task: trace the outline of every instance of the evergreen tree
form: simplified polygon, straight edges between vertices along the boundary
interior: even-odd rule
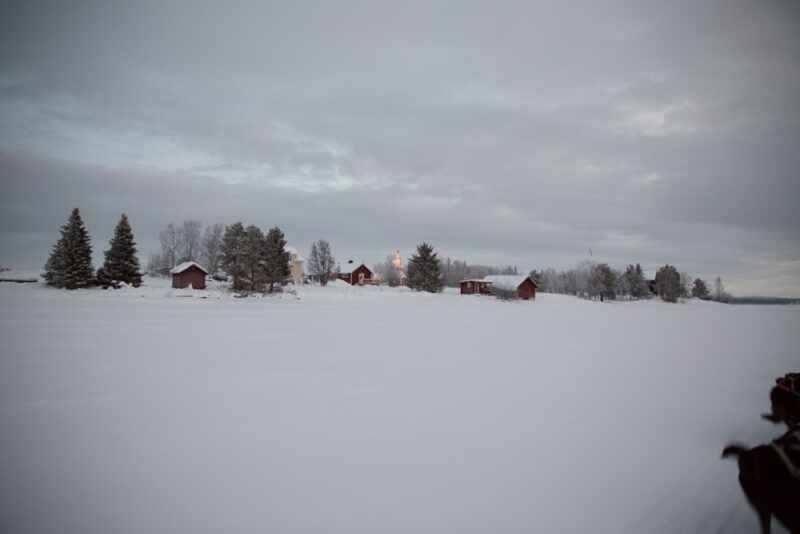
[[[638,263],[634,266],[629,266],[633,268],[629,280],[631,296],[635,298],[645,298],[650,296],[650,290],[646,280],[645,280],[641,266]]]
[[[599,296],[601,300],[608,299],[614,299],[616,294],[616,275],[608,264],[603,263],[592,266],[589,279],[589,293],[593,296]]]
[[[233,290],[239,290],[244,289],[243,279],[246,274],[245,263],[245,239],[246,233],[243,225],[240,221],[226,227],[221,248],[221,265],[225,272],[233,278]]]
[[[277,226],[268,231],[265,244],[264,267],[265,282],[269,284],[269,291],[272,292],[276,283],[282,284],[290,274],[290,253],[285,250],[286,241],[283,233]]]
[[[439,292],[443,289],[443,284],[439,259],[432,246],[424,242],[417,247],[417,251],[408,262],[407,271],[407,283],[410,288],[420,291]]]
[[[680,275],[675,267],[670,265],[666,265],[658,270],[655,280],[657,292],[662,299],[667,302],[676,302],[681,293]]]
[[[95,277],[96,284],[104,289],[108,289],[110,287],[117,289],[121,286],[117,281],[113,280],[104,266],[103,267],[98,268],[96,274],[96,279]]]
[[[46,263],[44,277],[48,284],[69,289],[74,289],[90,286],[94,280],[94,271],[92,267],[90,237],[81,218],[79,208],[74,208],[68,221],[61,229],[61,237],[54,247],[50,257]]]
[[[709,300],[710,296],[707,286],[703,280],[699,278],[694,280],[693,287],[691,293],[693,297],[698,298],[702,300]]]
[[[262,288],[266,277],[264,272],[266,257],[266,246],[264,234],[258,227],[251,225],[245,229],[245,233],[243,237],[243,266],[249,281],[249,290],[254,291]]]
[[[110,248],[105,251],[105,261],[103,267],[98,270],[97,282],[104,287],[119,287],[119,283],[125,283],[137,287],[141,286],[142,278],[136,253],[137,251],[132,230],[126,215],[122,214],[121,218],[115,229],[114,235],[110,242]]]
[[[47,284],[55,287],[64,288],[64,258],[65,226],[61,231],[61,236],[54,246],[45,266],[45,271],[43,276]]]

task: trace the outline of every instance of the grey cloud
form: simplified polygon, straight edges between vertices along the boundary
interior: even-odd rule
[[[800,293],[800,281],[789,283],[800,249],[798,158],[800,73],[800,14],[790,3],[752,4],[733,2],[617,5],[471,2],[394,5],[313,2],[288,5],[258,3],[227,11],[216,5],[166,3],[143,5],[5,3],[0,10],[0,177],[5,195],[2,233],[55,230],[71,204],[85,205],[106,226],[121,209],[142,215],[141,240],[154,239],[157,223],[192,215],[211,221],[243,219],[262,224],[282,224],[299,244],[326,235],[345,253],[382,259],[386,252],[428,238],[448,253],[479,261],[514,262],[526,267],[573,264],[591,248],[610,262],[675,263],[697,274],[730,276],[732,290]],[[22,238],[0,237],[0,255],[13,256]]]

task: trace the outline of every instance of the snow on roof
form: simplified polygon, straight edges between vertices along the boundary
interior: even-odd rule
[[[492,284],[493,287],[505,290],[515,290],[530,276],[526,275],[488,275],[482,280]]]
[[[478,283],[491,283],[490,281],[483,279],[464,279],[459,282],[461,283],[467,282]]]
[[[208,274],[207,270],[199,264],[193,261],[188,261],[180,264],[171,269],[170,272],[172,274],[179,274],[185,271],[191,267],[194,266],[200,269],[206,274]]]
[[[350,260],[344,265],[340,265],[341,269],[340,274],[347,274],[353,272],[361,266],[363,266],[368,268],[365,262]]]

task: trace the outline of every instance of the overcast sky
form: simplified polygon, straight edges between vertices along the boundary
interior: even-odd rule
[[[159,227],[185,219],[282,227],[291,243],[305,252],[313,239],[327,238],[340,261],[353,256],[373,264],[397,248],[406,258],[420,240],[430,241],[444,256],[524,268],[569,267],[588,257],[617,266],[639,261],[649,271],[665,263],[709,279],[720,274],[734,294],[800,295],[800,10],[797,2],[770,0],[746,2],[532,2],[259,2],[232,10],[223,2],[155,3],[3,2],[0,6],[0,265],[40,269],[71,207],[80,206],[98,254],[105,248],[121,211],[129,214],[143,257],[156,250]]]

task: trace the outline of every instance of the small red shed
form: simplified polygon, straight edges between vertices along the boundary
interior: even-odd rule
[[[206,285],[206,277],[208,273],[202,266],[192,261],[179,264],[170,271],[172,278],[172,287],[178,289],[190,287],[194,289],[205,289]]]
[[[538,286],[534,280],[529,276],[523,275],[489,275],[483,279],[488,282],[494,287],[504,290],[514,292],[514,297],[524,300],[528,300],[535,299],[536,294],[536,290]]]
[[[372,283],[372,271],[362,263],[354,262],[351,260],[348,264],[348,272],[339,272],[339,279],[343,280],[353,285],[362,285]]]
[[[490,294],[489,285],[490,287],[490,282],[482,279],[465,279],[460,282],[460,294]]]

